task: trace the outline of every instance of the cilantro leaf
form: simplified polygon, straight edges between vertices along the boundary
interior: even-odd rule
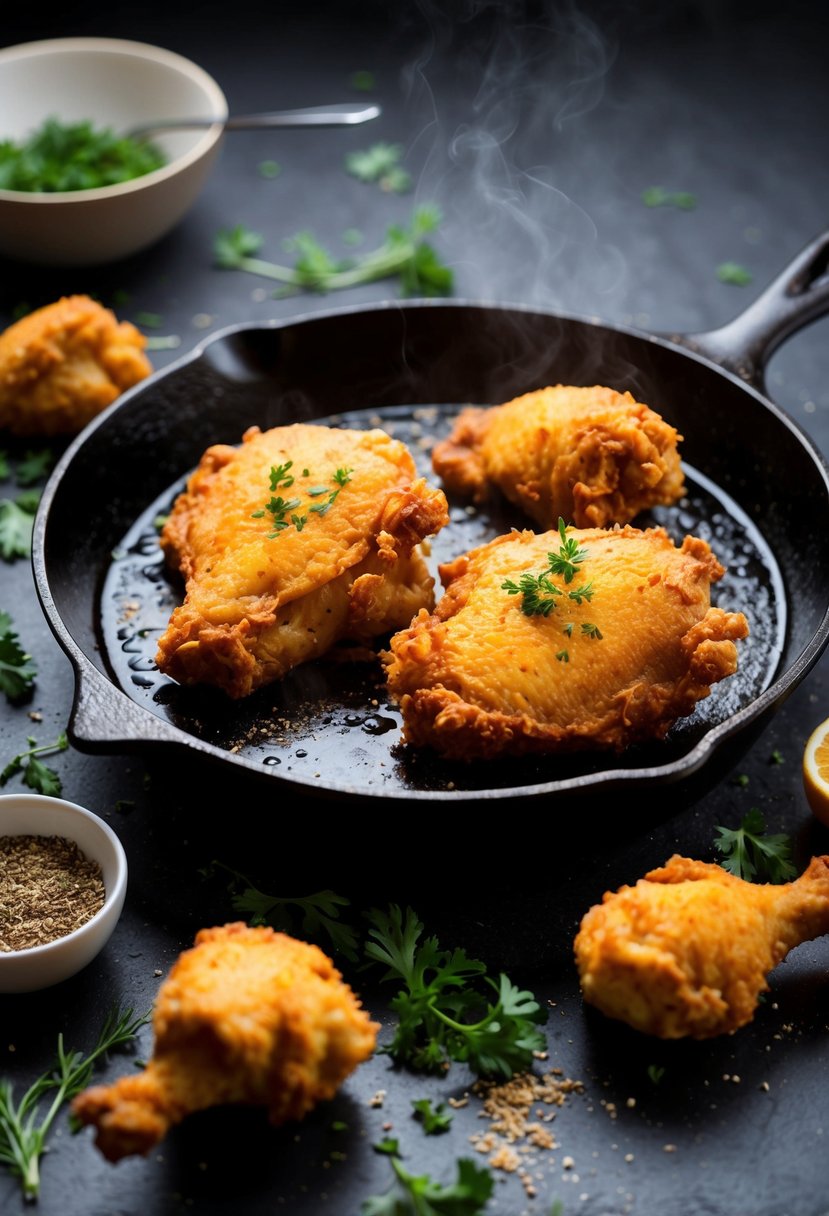
[[[497,982],[486,974],[486,964],[468,957],[462,949],[443,950],[434,936],[422,939],[423,925],[410,907],[404,914],[398,905],[391,905],[387,914],[375,909],[369,915],[371,927],[365,949],[368,958],[385,966],[382,980],[403,982],[403,986],[389,1004],[399,1020],[391,1043],[382,1049],[398,1062],[424,1072],[443,1072],[451,1060],[467,1063],[478,1075],[508,1077],[532,1064],[533,1052],[545,1046],[545,1038],[536,1026],[546,1020],[546,1015],[530,993],[519,990],[503,974]],[[493,1002],[489,989],[498,994]]]
[[[11,702],[18,699],[32,687],[37,670],[31,659],[31,655],[24,652],[21,646],[11,618],[7,613],[0,611],[0,689]]]
[[[751,808],[743,818],[738,829],[731,829],[721,826],[715,827],[718,834],[713,846],[724,856],[721,864],[728,872],[746,880],[761,878],[773,883],[782,883],[795,877],[797,871],[791,860],[791,839],[785,834],[766,834],[764,818],[758,808]]]
[[[128,181],[157,169],[166,163],[162,152],[150,141],[138,141],[119,135],[109,128],[98,128],[88,121],[65,124],[50,116],[20,145],[8,139],[0,144],[0,188],[31,192],[44,193],[90,189]]]
[[[476,1165],[473,1161],[463,1158],[457,1162],[457,1176],[455,1182],[444,1185],[433,1181],[429,1175],[416,1176],[407,1172],[397,1158],[391,1158],[391,1164],[395,1174],[393,1188],[384,1195],[371,1197],[364,1202],[361,1209],[361,1216],[480,1216],[493,1192],[494,1186],[491,1172],[485,1167]]]

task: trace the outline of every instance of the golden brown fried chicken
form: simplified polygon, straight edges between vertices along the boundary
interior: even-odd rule
[[[30,313],[0,334],[0,426],[19,436],[48,436],[76,434],[124,391],[149,375],[153,369],[144,351],[146,339],[130,322],[119,322],[113,313],[86,295],[70,296]]]
[[[273,1124],[302,1118],[318,1102],[332,1098],[344,1079],[373,1052],[378,1028],[322,950],[265,927],[252,928],[236,923],[199,931],[193,948],[181,954],[159,991],[153,1021],[155,1039],[152,1058],[143,1072],[123,1077],[112,1085],[90,1087],[75,1099],[71,1110],[84,1123],[96,1126],[96,1144],[109,1161],[147,1152],[175,1125],[191,1113],[216,1105],[242,1104],[266,1107]]]
[[[174,507],[160,538],[167,557],[186,577],[186,596],[159,642],[157,661],[160,669],[182,683],[213,683],[233,697],[242,697],[300,663],[320,656],[341,639],[365,642],[409,622],[418,609],[433,603],[433,583],[418,545],[449,521],[444,494],[418,478],[408,449],[381,430],[351,431],[298,423],[265,431],[249,429],[240,448],[220,444],[209,448]]]
[[[674,855],[664,867],[652,871],[634,885],[604,895],[603,902],[587,911],[575,940],[575,954],[585,1001],[641,1031],[665,1038],[691,1037],[701,1039],[732,1032],[752,1020],[760,994],[769,988],[765,977],[796,945],[829,932],[829,856],[816,857],[797,881],[781,885],[749,883],[728,873],[722,867]]]
[[[629,392],[620,393],[604,386],[578,387],[559,385],[529,393],[490,409],[469,408],[461,412],[450,437],[434,446],[432,465],[448,490],[482,501],[494,486],[544,528],[556,527],[559,516],[579,527],[599,527],[630,522],[643,509],[676,501],[685,490],[677,443],[682,437],[651,408],[635,400]]]
[[[688,536],[678,550],[662,527],[642,531],[627,525],[624,529],[567,530],[565,543],[560,533],[512,532],[439,568],[446,590],[433,615],[422,609],[410,627],[393,636],[385,659],[389,690],[402,706],[406,742],[430,746],[449,758],[465,760],[589,748],[621,749],[632,742],[663,735],[678,717],[690,714],[712,684],[736,671],[736,640],[748,635],[745,616],[709,606],[709,585],[725,572],[704,540]],[[550,573],[550,556],[557,558],[570,547],[581,552],[568,581],[565,573]]]

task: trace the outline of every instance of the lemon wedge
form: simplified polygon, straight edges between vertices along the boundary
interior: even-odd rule
[[[829,717],[813,731],[805,746],[802,765],[804,787],[808,803],[815,817],[829,827]]]

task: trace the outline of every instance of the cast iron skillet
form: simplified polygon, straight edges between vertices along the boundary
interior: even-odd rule
[[[711,765],[716,751],[755,734],[815,663],[829,639],[829,470],[810,439],[762,393],[764,365],[779,342],[829,308],[829,232],[808,246],[747,310],[725,328],[705,334],[658,336],[569,316],[497,304],[433,301],[338,309],[282,323],[224,329],[182,360],[143,382],[92,423],[68,448],[46,486],[34,528],[33,559],[38,594],[51,628],[73,664],[77,688],[68,731],[75,746],[93,752],[140,752],[213,763],[269,784],[275,795],[296,792],[335,799],[456,804],[577,794],[677,781]],[[398,713],[385,697],[378,664],[325,660],[306,665],[240,704],[212,690],[181,689],[153,669],[154,642],[181,590],[161,568],[154,518],[167,510],[208,443],[238,443],[245,428],[321,419],[352,426],[382,425],[408,441],[428,472],[428,445],[464,403],[496,404],[535,387],[558,382],[628,388],[679,428],[690,490],[687,502],[637,522],[662,522],[679,541],[687,529],[707,537],[730,570],[714,601],[746,610],[753,633],[741,650],[740,670],[662,741],[632,748],[621,757],[603,755],[458,765],[401,745]],[[499,503],[483,513],[454,502],[451,523],[435,543],[435,562],[524,520]]]

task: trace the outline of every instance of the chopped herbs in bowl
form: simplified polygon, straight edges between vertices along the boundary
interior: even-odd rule
[[[115,262],[144,250],[171,231],[195,204],[216,160],[228,111],[226,98],[218,83],[196,63],[166,49],[135,41],[111,38],[70,37],[35,41],[0,49],[0,256],[38,265],[87,267]],[[147,142],[125,134],[184,116],[209,124],[203,128],[166,130]]]
[[[0,141],[0,189],[44,193],[97,189],[135,179],[164,166],[167,160],[160,149],[151,143],[120,136],[109,127],[98,127],[89,120],[64,124],[57,117],[49,117],[26,138],[19,142],[9,139]]]

